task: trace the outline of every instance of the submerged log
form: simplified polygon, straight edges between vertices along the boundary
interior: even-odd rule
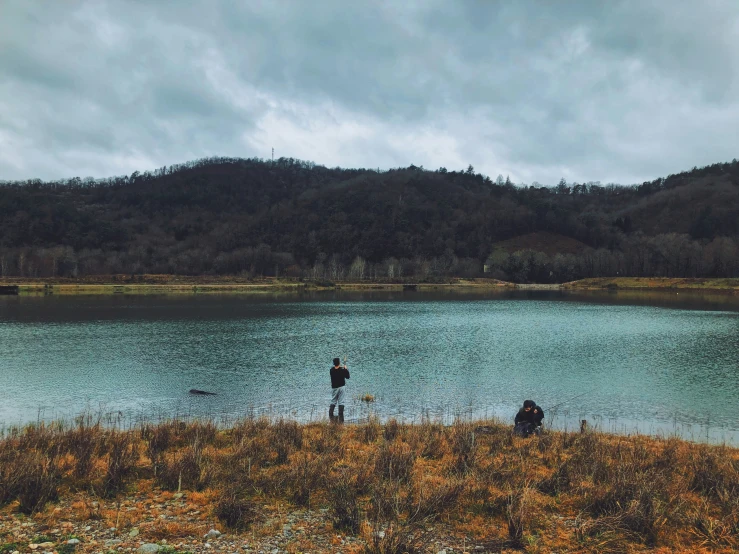
[[[205,391],[197,389],[190,389],[189,393],[195,395],[216,395],[216,393],[210,392]]]

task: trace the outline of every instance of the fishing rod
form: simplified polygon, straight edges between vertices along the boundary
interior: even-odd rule
[[[550,411],[556,409],[556,408],[588,394],[594,391],[596,389],[592,389],[585,392],[571,398],[553,406],[547,408],[547,411]]]

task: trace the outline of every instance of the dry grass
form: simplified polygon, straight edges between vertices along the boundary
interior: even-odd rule
[[[639,552],[661,547],[674,550],[728,552],[739,547],[739,450],[671,440],[597,434],[549,433],[527,439],[513,437],[509,428],[492,422],[406,425],[394,421],[347,426],[247,419],[223,431],[211,423],[166,422],[125,431],[109,430],[89,418],[67,428],[60,425],[40,425],[10,431],[0,442],[0,503],[27,514],[40,513],[60,496],[75,495],[71,513],[77,520],[104,519],[126,524],[135,521],[137,510],[105,511],[95,495],[119,498],[131,493],[167,495],[186,490],[189,502],[202,505],[202,518],[215,518],[234,531],[246,531],[265,519],[265,505],[329,508],[327,517],[337,531],[365,537],[367,552],[414,552],[432,548],[435,526],[442,526],[447,536],[468,537],[497,551],[506,548],[537,552],[564,551]],[[199,524],[168,520],[146,530],[151,537],[186,536]]]
[[[397,279],[392,282],[375,282],[369,281],[353,282],[305,281],[295,278],[262,277],[250,279],[244,277],[231,275],[216,276],[212,275],[190,276],[163,274],[146,274],[142,275],[90,275],[73,278],[56,277],[52,278],[0,277],[0,285],[16,285],[20,295],[93,295],[132,294],[136,295],[159,294],[200,294],[207,293],[234,294],[294,294],[308,290],[322,290],[329,289],[403,291],[406,280]],[[436,282],[417,283],[415,279],[411,282],[417,290],[453,289],[462,292],[469,290],[511,288],[513,284],[487,278],[447,278]]]
[[[658,290],[663,289],[679,289],[734,292],[739,291],[739,279],[735,278],[671,278],[649,277],[605,277],[601,278],[589,278],[563,284],[563,288],[577,290],[592,290],[609,289],[613,290],[646,289]]]
[[[213,514],[229,528],[234,530],[241,531],[248,529],[254,522],[258,520],[260,514],[259,510],[254,502],[231,490],[222,490],[213,506]]]

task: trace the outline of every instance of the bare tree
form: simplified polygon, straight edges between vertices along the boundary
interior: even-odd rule
[[[361,257],[357,256],[352,263],[350,267],[349,274],[352,279],[364,280],[367,264],[365,260]]]

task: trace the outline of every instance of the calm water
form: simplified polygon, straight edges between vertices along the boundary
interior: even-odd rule
[[[739,303],[736,298],[687,295],[569,295],[547,292],[529,292],[520,294],[332,293],[300,296],[0,297],[0,421],[6,425],[75,415],[85,410],[122,413],[127,419],[179,416],[242,416],[252,412],[283,415],[303,420],[326,418],[330,390],[328,371],[333,356],[347,356],[352,377],[348,386],[350,418],[364,417],[370,409],[382,417],[450,419],[457,415],[511,418],[524,398],[532,398],[546,409],[581,393],[585,395],[546,413],[551,425],[573,428],[582,417],[610,431],[680,434],[690,439],[737,442],[739,435]],[[196,397],[187,393],[192,388],[214,391],[217,397]],[[373,394],[377,401],[369,406],[357,399],[362,394]]]

